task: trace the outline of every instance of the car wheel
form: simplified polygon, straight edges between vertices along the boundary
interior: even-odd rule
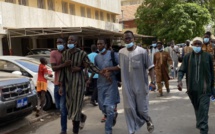
[[[45,96],[46,98],[45,99],[45,103],[43,109],[44,110],[46,111],[47,110],[51,109],[52,105],[52,100],[51,96],[49,92],[46,92]]]

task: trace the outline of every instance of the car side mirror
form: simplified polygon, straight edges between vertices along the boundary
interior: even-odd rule
[[[22,72],[20,71],[14,71],[11,73],[19,76],[22,76]]]
[[[22,72],[23,77],[24,76],[31,77],[31,75],[27,72]]]

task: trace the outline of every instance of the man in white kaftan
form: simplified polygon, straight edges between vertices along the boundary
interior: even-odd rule
[[[149,88],[148,75],[147,71],[149,70],[149,73],[152,81],[151,84],[153,86],[155,85],[154,78],[154,66],[151,61],[151,60],[146,50],[134,44],[134,37],[132,32],[127,30],[124,34],[124,40],[126,47],[120,50],[119,53],[119,66],[121,70],[121,75],[123,88],[122,92],[123,92],[124,107],[127,124],[129,131],[130,134],[133,134],[144,125],[145,121],[147,124],[147,128],[150,133],[154,130],[154,126],[152,123],[151,119],[148,114],[149,100]]]

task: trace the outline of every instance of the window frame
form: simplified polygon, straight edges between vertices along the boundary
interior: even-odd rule
[[[5,0],[5,2],[9,3],[13,3],[16,4],[16,0]]]
[[[75,15],[76,14],[75,9],[75,4],[70,3],[69,6],[70,13],[71,15]]]
[[[89,8],[87,8],[87,17],[90,18],[91,18],[92,14],[91,16],[91,9]]]
[[[37,0],[37,4],[38,8],[45,9],[46,9],[46,4],[44,0]]]
[[[68,15],[68,2],[64,1],[62,1],[62,13],[67,13]]]
[[[86,8],[82,6],[80,7],[81,17],[86,17]]]
[[[99,11],[97,10],[95,10],[95,19],[98,20],[99,20],[100,16]]]
[[[104,15],[103,11],[101,11],[99,12],[100,16],[100,20],[104,21]]]
[[[18,4],[20,5],[27,6],[29,5],[29,0],[23,0],[18,0]],[[26,4],[23,4],[23,1],[24,1],[26,1],[24,3]]]
[[[55,0],[47,0],[48,11],[49,10],[55,11]]]
[[[110,22],[111,21],[111,17],[109,13],[107,13],[107,21]]]

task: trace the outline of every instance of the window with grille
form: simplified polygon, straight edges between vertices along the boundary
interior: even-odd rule
[[[99,20],[99,12],[97,11],[95,11],[95,19]]]
[[[91,18],[91,9],[89,7],[87,10],[87,17],[90,18]]]
[[[107,21],[111,22],[110,21],[110,15],[111,14],[107,13]]]
[[[66,2],[62,2],[62,12],[64,13],[68,13],[68,3]]]
[[[70,4],[69,8],[70,6],[70,13],[71,15],[75,15],[75,5],[74,4]]]
[[[45,9],[46,8],[45,4],[45,0],[37,0],[38,9],[39,8]]]
[[[5,2],[14,3],[16,3],[16,0],[5,0]]]
[[[21,5],[27,6],[28,4],[28,0],[18,0],[20,6]]]
[[[81,12],[81,16],[83,17],[87,16],[85,14],[85,8],[83,7],[80,8]]]
[[[54,0],[47,0],[48,10],[53,10],[54,12],[55,9]]]
[[[100,13],[100,20],[104,20],[103,12],[101,10]]]

